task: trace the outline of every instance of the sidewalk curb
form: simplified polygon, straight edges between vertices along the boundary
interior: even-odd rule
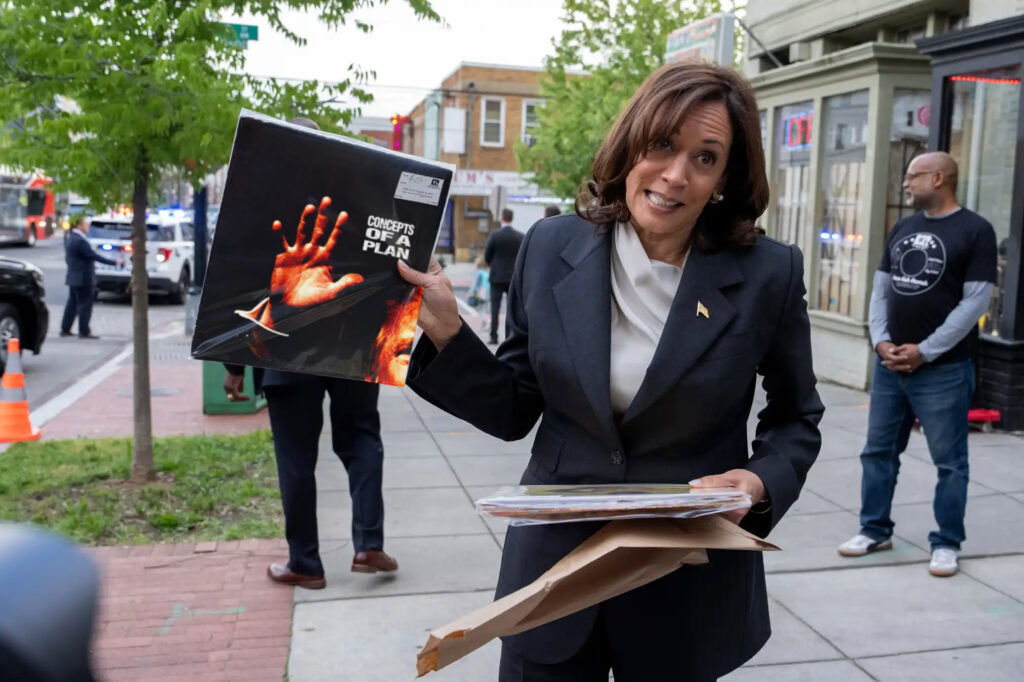
[[[34,411],[30,417],[34,427],[39,428],[57,416],[102,383],[114,373],[124,360],[133,355],[133,342],[129,341],[116,355],[92,372],[77,381],[52,398]],[[157,341],[177,335],[176,330],[150,335],[150,341]]]

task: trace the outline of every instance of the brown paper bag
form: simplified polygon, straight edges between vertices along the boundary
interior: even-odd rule
[[[516,634],[579,611],[658,579],[685,564],[707,563],[706,549],[773,550],[779,549],[718,516],[708,516],[692,519],[636,519],[611,522],[585,541],[532,583],[523,588],[431,632],[427,642],[417,656],[418,676],[443,668],[497,637]]]

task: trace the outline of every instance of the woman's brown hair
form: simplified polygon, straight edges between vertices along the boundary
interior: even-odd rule
[[[707,203],[697,223],[694,244],[703,250],[744,247],[755,243],[761,231],[754,223],[768,205],[769,193],[756,99],[748,82],[732,68],[698,62],[675,62],[667,65],[650,75],[636,92],[598,149],[593,166],[592,179],[586,182],[576,200],[576,214],[595,224],[630,220],[630,215],[625,198],[626,177],[637,161],[659,140],[672,137],[695,107],[708,102],[723,102],[728,111],[733,137],[725,172],[726,180],[721,203]]]

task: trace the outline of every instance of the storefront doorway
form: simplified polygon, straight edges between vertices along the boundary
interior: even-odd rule
[[[1020,115],[1024,102],[1021,79],[1024,62],[1024,17],[1015,17],[945,34],[917,42],[920,51],[932,57],[933,77],[932,107],[933,117],[928,147],[948,151],[959,164],[958,200],[961,204],[985,217],[995,228],[998,251],[998,282],[987,312],[980,322],[980,337],[976,357],[978,376],[975,404],[1001,410],[1001,429],[1024,430],[1024,279],[1021,272],[1024,259],[1024,118]]]

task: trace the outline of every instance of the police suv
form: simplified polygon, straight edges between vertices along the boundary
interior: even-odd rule
[[[187,214],[178,211],[147,216],[146,268],[151,292],[168,294],[172,302],[181,304],[185,300],[194,270],[193,224]],[[88,241],[97,252],[111,259],[122,257],[121,266],[96,263],[97,290],[124,293],[129,293],[132,268],[131,215],[109,214],[91,218]]]

